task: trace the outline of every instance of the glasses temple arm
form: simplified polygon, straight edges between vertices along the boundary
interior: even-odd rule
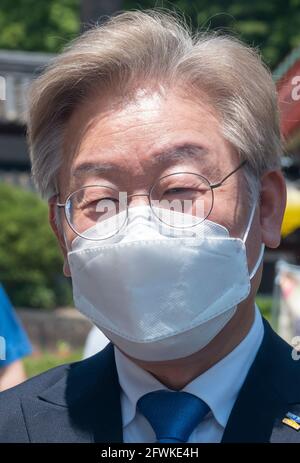
[[[214,189],[222,185],[225,180],[226,180],[237,171],[246,164],[247,161],[245,159],[240,165],[227,175],[223,178],[220,182],[213,184],[210,185],[211,189]]]

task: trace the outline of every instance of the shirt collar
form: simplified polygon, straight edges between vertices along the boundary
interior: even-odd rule
[[[243,384],[251,365],[252,364],[263,338],[264,330],[262,319],[259,309],[255,306],[255,318],[251,328],[244,339],[225,357],[185,386],[182,391],[191,393],[205,401],[209,406],[215,418],[221,426],[225,427],[234,404],[240,389]],[[135,418],[137,401],[145,394],[156,390],[169,389],[161,383],[152,375],[137,365],[120,351],[115,345],[114,345],[116,365],[120,385],[123,393],[121,397],[123,425],[125,427]]]

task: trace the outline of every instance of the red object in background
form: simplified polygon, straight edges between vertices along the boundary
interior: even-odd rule
[[[281,131],[285,140],[289,138],[300,129],[300,61],[298,59],[277,83],[277,87],[281,124]],[[297,83],[293,84],[293,80],[298,75]]]

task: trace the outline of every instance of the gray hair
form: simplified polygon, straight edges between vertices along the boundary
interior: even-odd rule
[[[125,12],[110,18],[103,24],[94,27],[80,36],[52,61],[41,76],[36,79],[31,87],[28,118],[28,133],[33,179],[43,196],[49,197],[57,193],[57,176],[62,160],[62,144],[65,126],[72,112],[94,90],[102,92],[113,90],[115,95],[129,95],[131,90],[152,82],[180,87],[188,92],[204,94],[219,114],[224,138],[229,141],[236,150],[241,160],[247,159],[246,178],[256,179],[256,185],[263,173],[268,170],[280,168],[280,157],[282,153],[279,125],[276,91],[270,71],[263,63],[257,51],[240,42],[237,38],[212,32],[200,31],[193,33],[182,18],[172,13],[150,10]]]

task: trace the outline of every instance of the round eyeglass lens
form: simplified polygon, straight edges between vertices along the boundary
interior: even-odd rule
[[[67,199],[65,208],[66,212],[66,217],[70,226],[76,234],[87,239],[94,240],[104,239],[114,235],[122,228],[126,221],[127,217],[127,208],[126,204],[119,195],[119,191],[105,186],[88,186],[80,189],[71,194]]]
[[[178,228],[184,228],[197,225],[205,220],[212,210],[213,202],[213,191],[210,187],[208,180],[201,176],[193,173],[183,172],[168,175],[160,178],[153,186],[150,193],[150,201],[152,210],[155,216],[166,225]]]

